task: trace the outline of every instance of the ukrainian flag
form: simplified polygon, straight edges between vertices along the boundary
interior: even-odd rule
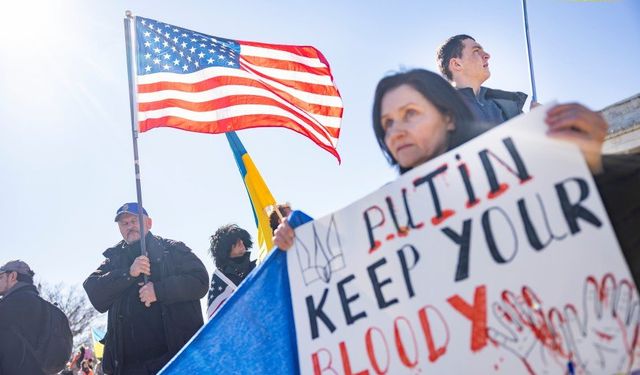
[[[275,205],[275,200],[265,183],[249,155],[235,132],[227,132],[226,135],[245,185],[252,207],[258,231],[257,241],[259,248],[258,257],[258,262],[262,261],[273,247],[272,237],[272,233],[268,218],[266,211],[266,207]]]
[[[104,346],[100,341],[104,338],[106,332],[103,331],[99,329],[93,328],[91,330],[92,335],[93,349],[94,354],[96,358],[102,360],[103,356]]]

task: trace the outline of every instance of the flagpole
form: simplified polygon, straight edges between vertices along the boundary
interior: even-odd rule
[[[124,22],[126,46],[128,75],[129,85],[130,111],[132,135],[134,159],[134,164],[138,209],[138,216],[140,231],[140,238],[141,254],[147,257],[143,210],[139,160],[137,139],[138,135],[137,102],[135,93],[136,87],[136,75],[137,77],[135,41],[136,36],[135,19],[131,11],[127,10],[125,14]],[[145,284],[148,280],[147,275],[144,275]]]
[[[530,76],[530,80],[532,95],[532,101],[535,102],[537,101],[537,96],[533,65],[531,47],[529,32],[528,19],[528,15],[527,11],[526,0],[522,0],[523,11],[524,25],[525,34],[526,40],[528,61],[529,67]]]

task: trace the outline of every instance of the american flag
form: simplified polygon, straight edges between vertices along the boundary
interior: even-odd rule
[[[256,127],[285,127],[304,135],[339,159],[336,148],[343,110],[342,100],[333,80],[328,62],[317,49],[307,46],[275,45],[218,38],[146,18],[136,17],[137,92],[139,129],[143,132],[156,127],[170,127],[204,133],[219,133]]]
[[[216,311],[220,308],[237,288],[235,284],[223,274],[220,270],[216,269],[212,275],[210,286],[208,292],[207,315],[210,319]]]

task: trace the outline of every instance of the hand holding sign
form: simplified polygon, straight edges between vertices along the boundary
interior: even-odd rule
[[[601,152],[608,126],[606,122],[600,114],[591,110],[577,103],[556,105],[548,111],[545,121],[549,125],[548,135],[552,137],[565,140],[575,144],[579,147],[592,173],[597,174],[602,172],[602,156]]]
[[[272,240],[275,246],[281,250],[285,251],[289,249],[293,246],[295,233],[292,228],[288,223],[288,219],[284,218],[275,231]]]

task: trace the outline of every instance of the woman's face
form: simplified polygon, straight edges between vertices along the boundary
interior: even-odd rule
[[[233,243],[230,253],[230,258],[235,258],[243,256],[246,252],[246,248],[242,239],[238,239],[234,245]]]
[[[385,93],[381,102],[381,120],[382,128],[385,134],[385,143],[391,154],[402,168],[412,168],[425,162],[445,152],[448,145],[448,132],[454,129],[454,125],[449,117],[444,115],[428,100],[410,85],[403,84]]]

